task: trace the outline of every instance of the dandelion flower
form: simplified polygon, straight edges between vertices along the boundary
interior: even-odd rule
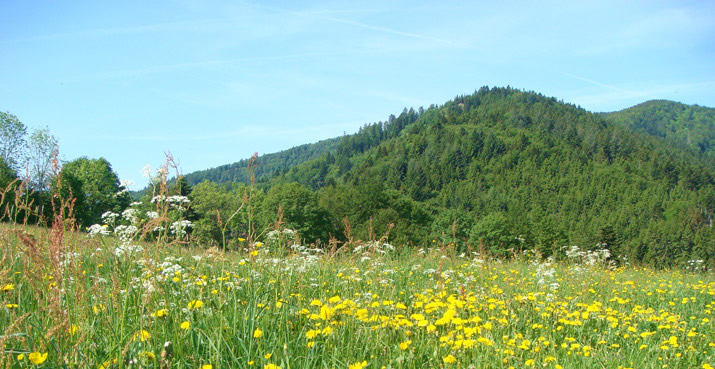
[[[442,358],[443,362],[448,364],[455,363],[457,360],[454,356],[450,354]]]
[[[264,368],[265,369],[281,369],[281,367],[272,363],[268,363],[270,364],[265,365]]]
[[[400,343],[400,346],[401,350],[405,350],[409,347],[412,342],[413,341],[410,340]]]
[[[190,322],[186,321],[185,321],[180,324],[180,328],[183,330],[187,330],[189,329],[191,325]]]
[[[213,366],[210,364],[206,364],[202,365],[201,369],[213,369]]]
[[[253,334],[253,337],[257,339],[263,337],[263,331],[262,331],[258,328],[256,328]]]
[[[138,339],[137,338],[142,342],[144,342],[148,340],[151,336],[151,335],[148,331],[144,330],[140,330],[134,335],[134,339]]]
[[[204,303],[200,300],[193,300],[189,302],[188,306],[187,306],[189,310],[195,310],[200,308],[203,307]]]
[[[0,291],[5,292],[10,291],[15,289],[13,284],[5,284],[1,289],[0,287]]]
[[[36,365],[39,365],[46,361],[48,354],[46,353],[43,354],[39,352],[33,352],[28,355],[28,357],[29,361]]]
[[[366,361],[361,361],[363,362],[359,362],[349,365],[348,369],[362,369],[366,367],[368,365]]]

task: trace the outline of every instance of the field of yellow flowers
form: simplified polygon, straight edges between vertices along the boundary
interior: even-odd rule
[[[67,234],[62,231],[3,225],[0,230],[0,368],[60,367],[77,368],[351,368],[711,368],[715,363],[715,334],[713,327],[715,300],[715,275],[706,272],[662,271],[631,267],[610,267],[595,255],[572,249],[571,258],[561,262],[539,261],[528,255],[506,262],[483,259],[478,254],[456,254],[449,247],[411,250],[376,241],[326,251],[284,241],[247,244],[243,250],[227,253],[172,244],[122,243],[110,237]]]

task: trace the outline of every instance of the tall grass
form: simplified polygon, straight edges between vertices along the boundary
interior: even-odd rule
[[[355,247],[356,252],[328,254],[284,241],[269,241],[232,253],[159,243],[138,243],[142,250],[116,252],[121,242],[112,238],[92,238],[70,231],[62,238],[68,252],[57,258],[53,257],[53,229],[2,225],[0,279],[0,342],[3,348],[2,367],[28,368],[47,354],[40,367],[80,367],[233,368],[332,368],[365,367],[374,368],[494,367],[605,368],[705,368],[713,364],[715,342],[712,319],[715,302],[715,279],[712,274],[694,274],[681,271],[656,271],[645,268],[608,268],[605,264],[587,265],[575,261],[551,264],[524,259],[507,262],[483,260],[477,255],[459,257],[439,250],[393,250],[381,241]]]

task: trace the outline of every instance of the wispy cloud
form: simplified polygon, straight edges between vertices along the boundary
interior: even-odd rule
[[[606,88],[624,93],[631,95],[636,95],[636,93],[613,85],[603,83],[590,79],[576,75],[568,73],[564,73],[564,75],[598,86]]]
[[[450,40],[443,39],[426,35],[402,31],[386,27],[372,25],[352,20],[332,17],[324,17],[325,19],[362,28],[380,32],[390,34],[411,38],[419,39],[429,41],[431,41],[453,46],[458,44]]]
[[[187,21],[169,22],[164,22],[149,24],[127,26],[96,28],[44,34],[12,39],[0,39],[0,43],[11,43],[63,39],[74,39],[101,38],[110,36],[127,35],[137,35],[161,32],[189,32],[217,30],[227,27],[228,25],[225,19],[219,19],[213,18]]]

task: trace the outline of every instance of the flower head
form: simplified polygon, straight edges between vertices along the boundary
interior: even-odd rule
[[[43,354],[39,352],[33,352],[28,355],[28,357],[29,361],[36,365],[39,365],[46,361],[48,354],[46,353]]]

